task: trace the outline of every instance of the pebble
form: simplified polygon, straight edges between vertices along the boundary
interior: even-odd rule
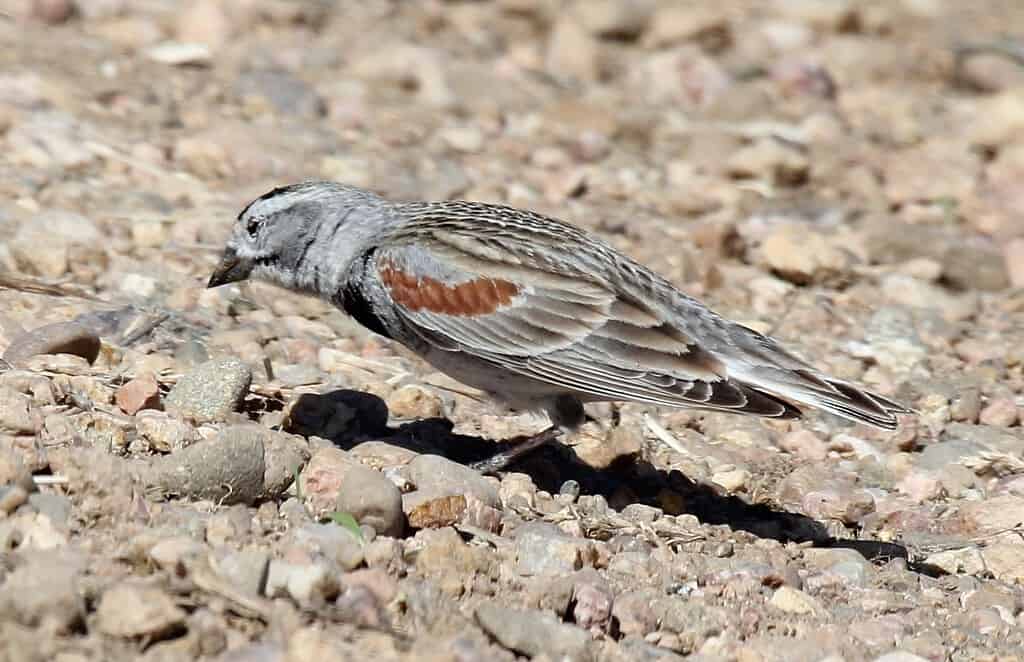
[[[118,388],[115,394],[115,402],[122,411],[130,416],[144,409],[160,409],[160,394],[159,385],[153,373],[147,373],[131,380]]]
[[[42,417],[32,406],[31,398],[9,387],[4,386],[0,388],[0,433],[16,435],[34,435],[39,432],[43,424]]]
[[[365,558],[364,551],[365,541],[357,537],[350,531],[343,527],[333,523],[327,524],[308,524],[301,527],[294,532],[295,541],[315,554],[320,554],[336,563],[344,570],[351,570],[363,564]]]
[[[516,531],[515,546],[516,573],[526,576],[548,575],[556,576],[575,571],[587,566],[593,566],[599,554],[592,541],[567,535],[553,525],[539,522],[525,525]]]
[[[263,594],[266,585],[270,560],[270,556],[268,550],[255,547],[249,547],[242,550],[230,553],[215,563],[215,570],[233,586],[249,596],[258,596]]]
[[[606,582],[602,580],[595,571],[590,573],[583,573],[574,582],[571,601],[573,605],[573,620],[579,627],[596,632],[606,631],[610,624],[614,599],[612,592]]]
[[[557,621],[554,617],[541,612],[515,609],[491,603],[485,603],[476,608],[475,615],[477,623],[503,647],[531,658],[543,655],[551,656],[556,659],[589,660],[594,657],[590,636],[580,628]]]
[[[413,459],[406,467],[409,479],[417,489],[435,496],[446,496],[455,495],[470,496],[491,507],[498,508],[500,504],[496,482],[467,467],[437,455],[420,455]]]
[[[979,422],[984,425],[1003,427],[1009,427],[1015,425],[1019,419],[1019,410],[1014,397],[1003,397],[994,399],[990,402],[980,411],[979,418]]]
[[[873,662],[927,662],[927,659],[906,651],[892,651],[894,652],[887,653],[878,657],[874,658]]]
[[[86,608],[80,584],[80,559],[54,552],[46,553],[36,552],[24,562],[6,574],[0,592],[0,620],[9,623],[19,623],[27,627],[64,634],[69,634],[80,626],[84,620]]]
[[[166,41],[144,49],[144,55],[152,61],[173,66],[209,66],[212,61],[212,54],[208,45],[198,43]]]
[[[598,42],[576,20],[567,17],[561,20],[555,25],[550,34],[545,62],[545,69],[558,80],[593,81],[599,77],[599,62],[600,48]]]
[[[423,419],[439,417],[443,412],[443,401],[437,394],[432,391],[417,385],[407,385],[398,389],[388,396],[386,402],[391,415],[399,419]]]
[[[796,284],[807,284],[813,282],[818,282],[844,274],[851,267],[851,258],[849,254],[831,243],[825,236],[796,225],[783,225],[762,241],[761,250],[768,267],[781,277]]]
[[[454,495],[436,496],[421,490],[402,496],[402,507],[408,519],[409,525],[415,529],[447,527],[461,521],[467,509],[467,498],[462,495]]]
[[[769,602],[770,605],[784,612],[803,615],[810,614],[819,614],[824,612],[819,602],[803,591],[787,586],[783,586],[776,589]]]
[[[206,553],[207,549],[204,544],[190,537],[176,536],[162,539],[154,544],[148,551],[148,556],[158,567],[171,572],[183,572],[188,563]]]
[[[572,7],[572,14],[587,31],[599,37],[632,40],[638,38],[646,29],[655,4],[646,0],[633,0],[629,2],[619,2],[615,0],[577,0]]]
[[[76,12],[75,3],[71,0],[33,0],[32,5],[32,13],[33,17],[49,25],[56,25],[66,22],[74,16]]]
[[[58,494],[34,492],[28,495],[28,503],[40,514],[46,516],[56,527],[66,527],[68,523],[69,518],[72,508],[71,500],[66,496]]]
[[[15,366],[24,364],[27,359],[41,354],[68,354],[84,358],[91,364],[96,360],[100,352],[101,342],[99,337],[85,326],[74,322],[58,322],[33,329],[13,338],[3,355],[4,361]]]
[[[199,439],[197,431],[193,426],[181,420],[157,411],[148,410],[137,413],[135,417],[136,431],[140,438],[145,439],[153,450],[163,453],[169,453],[185,448]]]
[[[263,435],[271,432],[254,426],[239,426],[224,429],[214,437],[197,442],[170,455],[157,458],[146,474],[147,482],[152,493],[165,498],[176,496],[194,499],[207,499],[224,504],[245,503],[250,505],[265,497],[264,475],[266,466]]]
[[[158,641],[174,634],[185,627],[185,613],[168,594],[158,588],[142,585],[127,580],[107,589],[100,597],[96,612],[96,626],[99,631],[109,636],[125,638],[145,638],[150,641]]]
[[[818,519],[836,519],[846,524],[857,524],[866,516],[875,510],[874,500],[869,492],[845,486],[837,485],[808,492],[803,499],[803,510],[808,516]]]
[[[233,412],[238,410],[252,383],[252,370],[244,363],[232,358],[212,360],[193,369],[182,376],[170,391],[165,401],[168,411],[198,422],[223,421]]]
[[[399,537],[405,529],[405,519],[402,496],[398,488],[379,471],[357,464],[349,467],[342,478],[335,502],[335,507],[338,511],[349,513],[361,524],[369,525],[380,535]]]
[[[268,598],[289,597],[300,605],[309,605],[335,598],[340,591],[337,576],[326,563],[294,564],[273,558],[269,563],[264,592]]]

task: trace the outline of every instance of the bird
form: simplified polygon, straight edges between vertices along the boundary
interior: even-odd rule
[[[552,426],[479,465],[492,471],[585,422],[584,403],[608,401],[741,414],[776,419],[798,419],[804,405],[880,429],[896,430],[900,415],[913,412],[894,400],[818,370],[767,335],[719,315],[648,268],[575,225],[534,212],[498,204],[467,201],[395,202],[363,188],[329,181],[306,181],[275,188],[247,204],[239,213],[208,288],[253,278],[329,302],[371,331],[404,346],[442,372],[513,409],[546,412]]]

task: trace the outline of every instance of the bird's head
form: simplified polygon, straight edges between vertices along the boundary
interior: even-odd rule
[[[221,261],[210,278],[207,286],[211,288],[248,279],[263,280],[296,290],[308,290],[312,274],[318,269],[342,263],[347,252],[344,246],[334,246],[338,240],[355,235],[348,226],[360,221],[365,222],[369,212],[384,201],[372,193],[340,184],[313,181],[276,188],[249,203],[238,216],[226,245]]]

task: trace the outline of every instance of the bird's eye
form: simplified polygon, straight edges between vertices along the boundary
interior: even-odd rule
[[[246,229],[247,233],[252,237],[256,236],[260,223],[260,219],[257,217],[251,217],[247,222]]]

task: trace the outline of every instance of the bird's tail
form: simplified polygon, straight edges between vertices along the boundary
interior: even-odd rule
[[[914,413],[910,409],[886,397],[845,381],[832,378],[817,371],[808,364],[784,349],[772,339],[746,327],[735,325],[730,334],[736,351],[730,359],[724,359],[730,378],[787,400],[817,408],[850,420],[889,430],[896,429],[898,422],[896,415]]]
[[[886,397],[841,380],[831,378],[806,369],[788,369],[759,366],[743,370],[742,374],[732,373],[737,380],[787,400],[817,408],[850,420],[893,431],[898,425],[897,415],[912,413],[910,409]]]

